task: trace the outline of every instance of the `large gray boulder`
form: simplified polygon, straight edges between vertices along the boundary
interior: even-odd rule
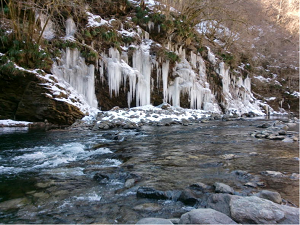
[[[212,209],[207,209],[201,208],[203,209],[195,209],[189,212],[184,214],[181,216],[179,224],[236,224],[236,222],[226,215],[222,213]]]
[[[158,218],[144,218],[140,220],[135,224],[173,224],[170,220],[166,219]]]
[[[299,224],[299,210],[300,209],[276,204],[271,201],[254,196],[249,197],[237,198],[231,199],[230,204],[231,218],[240,223],[253,224],[251,223],[262,224],[278,224],[276,223],[285,224],[291,223],[295,224]]]

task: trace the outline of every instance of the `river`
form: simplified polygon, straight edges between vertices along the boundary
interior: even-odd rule
[[[137,197],[136,192],[139,187],[151,187],[158,190],[169,191],[182,190],[192,184],[199,182],[212,185],[216,182],[221,182],[229,185],[241,195],[247,195],[264,189],[279,192],[284,199],[299,206],[299,180],[291,178],[292,173],[299,174],[299,155],[298,142],[287,142],[263,139],[258,139],[249,135],[261,124],[271,120],[261,119],[249,119],[233,121],[213,121],[185,126],[178,125],[168,126],[145,126],[137,130],[112,129],[107,131],[73,130],[53,130],[47,131],[0,128],[0,223],[136,223],[139,219],[150,216],[154,217],[171,218],[177,217],[194,208],[175,200],[157,200]],[[250,180],[236,176],[235,170],[242,170],[251,175],[252,181],[263,182],[265,186],[254,188],[243,185]],[[283,177],[276,177],[264,174],[265,171],[274,171],[284,173]]]

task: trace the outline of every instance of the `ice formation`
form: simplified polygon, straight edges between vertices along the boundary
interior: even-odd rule
[[[182,47],[176,48],[176,52],[181,58],[181,62],[176,64],[175,68],[171,72],[169,60],[163,60],[150,55],[150,46],[153,42],[149,40],[144,40],[143,43],[134,50],[132,56],[132,65],[128,65],[128,55],[126,51],[121,52],[111,47],[108,55],[103,54],[99,63],[100,67],[99,69],[102,82],[104,82],[106,76],[109,87],[110,96],[118,96],[121,86],[126,85],[129,81],[129,90],[127,90],[127,102],[129,108],[134,98],[136,101],[136,106],[151,105],[151,93],[154,88],[152,75],[155,67],[157,72],[156,77],[157,89],[162,83],[163,95],[162,102],[169,103],[176,107],[180,107],[180,96],[183,94],[188,94],[190,101],[190,107],[194,109],[201,109],[209,111],[220,111],[214,96],[211,92],[209,85],[206,79],[206,70],[204,61],[201,56],[191,52],[189,59],[186,59],[186,51]],[[176,79],[170,80],[170,75]],[[175,48],[170,46],[171,50]]]
[[[41,30],[45,29],[44,30],[42,35],[45,39],[49,40],[53,39],[55,36],[55,32],[53,26],[53,22],[45,15],[41,13],[36,13],[35,18],[40,20]]]
[[[91,107],[97,108],[97,104],[98,105],[95,93],[95,84],[94,73],[95,69],[94,65],[86,65],[84,58],[80,56],[80,53],[77,48],[73,49],[67,48],[66,51],[62,51],[62,55],[61,59],[59,63],[54,62],[52,69],[52,73],[70,84],[79,94],[83,95],[86,100]]]

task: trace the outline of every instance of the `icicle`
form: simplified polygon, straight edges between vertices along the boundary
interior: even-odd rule
[[[208,51],[208,59],[214,66],[216,63],[216,57],[215,56],[211,51],[209,47],[207,47]]]
[[[76,32],[76,26],[72,18],[68,18],[66,21],[66,37],[73,37]]]
[[[145,45],[144,45],[133,53],[133,68],[139,71],[138,80],[136,91],[136,104],[137,106],[148,105],[150,104],[150,96],[151,92],[150,85],[150,79],[152,70],[151,66],[151,62],[150,58],[149,49],[147,49],[151,46]]]
[[[162,74],[163,86],[163,90],[164,102],[167,102],[168,90],[168,82],[169,66],[169,61],[167,60],[166,62],[162,64]]]
[[[98,105],[95,93],[94,65],[87,66],[85,62],[84,58],[80,57],[78,49],[73,49],[67,48],[65,53],[63,50],[61,61],[59,66],[55,63],[52,68],[52,72],[60,78],[63,79],[70,84],[73,88],[77,90],[79,94],[82,94],[87,101],[89,105],[96,108]]]

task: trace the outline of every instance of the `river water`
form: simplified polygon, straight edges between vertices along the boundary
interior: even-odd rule
[[[235,121],[214,121],[186,126],[177,125],[156,127],[152,126],[145,126],[138,130],[127,130],[117,129],[106,131],[81,131],[53,130],[49,131],[0,129],[0,223],[135,223],[140,219],[146,217],[154,217],[171,218],[178,217],[193,208],[179,201],[171,200],[157,200],[137,197],[136,192],[139,187],[150,187],[164,191],[182,190],[192,184],[199,182],[211,185],[215,182],[222,182],[229,185],[241,195],[251,194],[264,189],[279,192],[284,199],[299,206],[299,180],[291,178],[293,173],[299,174],[299,151],[297,142],[288,142],[260,139],[250,136],[249,133],[258,129],[257,125],[264,123],[266,119]],[[242,170],[252,175],[252,181],[263,182],[266,186],[255,188],[244,186],[250,180],[238,178],[233,171]],[[283,173],[284,177],[275,177],[262,173],[266,171],[275,171]],[[230,154],[235,155],[230,159],[225,159]]]

